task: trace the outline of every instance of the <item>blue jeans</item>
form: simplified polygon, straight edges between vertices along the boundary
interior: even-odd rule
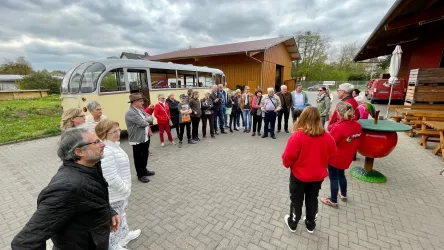
[[[326,121],[326,117],[324,116],[322,118],[321,116],[321,121],[323,128],[324,126]]]
[[[237,120],[236,118],[237,129],[238,128],[240,128],[240,121],[242,113],[241,112],[237,112],[236,115]],[[242,115],[242,119],[243,121],[243,117]]]
[[[342,195],[346,197],[347,193],[347,181],[344,172],[344,170],[340,169],[338,169],[330,165],[328,165],[328,171],[330,182],[331,194],[331,198],[330,198],[333,203],[337,203],[338,192],[340,187],[341,193]]]
[[[242,110],[243,121],[243,125],[245,130],[251,130],[252,122],[252,117],[250,113],[250,110]]]
[[[221,110],[223,109],[218,109],[220,110],[215,110],[214,113],[214,129],[216,133],[217,131],[217,123],[218,125],[217,121],[219,120],[219,127],[221,131],[224,131],[223,124],[223,114]]]
[[[226,112],[226,105],[221,105],[221,110],[223,118],[222,123],[222,127],[224,124],[227,128],[228,126],[228,122],[227,117],[228,119]]]

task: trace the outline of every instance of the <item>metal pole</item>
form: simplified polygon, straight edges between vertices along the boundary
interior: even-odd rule
[[[390,92],[388,105],[386,114],[385,119],[388,119],[388,115],[390,107],[391,99],[392,95],[393,87],[394,84],[391,84],[391,88]]]

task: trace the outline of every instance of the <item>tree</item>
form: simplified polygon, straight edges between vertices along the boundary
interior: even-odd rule
[[[391,55],[387,55],[379,59],[378,67],[383,70],[384,73],[389,67],[391,62],[391,59],[392,55],[390,54]]]
[[[48,89],[50,94],[60,93],[60,80],[53,77],[52,76],[48,71],[37,71],[25,76],[24,78],[18,81],[18,85],[20,89]]]
[[[30,62],[29,62],[23,57],[19,57],[14,61],[7,59],[5,59],[4,63],[0,65],[0,74],[7,74],[26,75],[31,74],[33,71],[32,67]]]

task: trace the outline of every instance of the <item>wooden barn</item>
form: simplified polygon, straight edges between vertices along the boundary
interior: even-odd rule
[[[170,62],[182,64],[191,64],[197,66],[205,66],[222,70],[225,74],[226,78],[227,87],[234,90],[238,85],[243,86],[248,86],[253,90],[257,88],[265,89],[269,87],[273,87],[279,90],[281,85],[286,81],[290,83],[291,77],[292,61],[301,59],[298,50],[294,37],[279,37],[275,38],[221,45],[183,50],[176,51],[147,57],[145,59],[155,61]],[[289,90],[294,89],[294,84],[289,84]]]

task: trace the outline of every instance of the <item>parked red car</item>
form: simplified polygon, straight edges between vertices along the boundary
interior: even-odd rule
[[[389,83],[388,84],[388,79],[373,79],[369,81],[368,87],[365,93],[366,97],[373,103],[380,101],[388,101],[390,96],[390,91],[391,87]],[[405,100],[407,88],[407,84],[404,79],[399,78],[397,83],[393,87],[392,100],[397,101],[401,101]]]

